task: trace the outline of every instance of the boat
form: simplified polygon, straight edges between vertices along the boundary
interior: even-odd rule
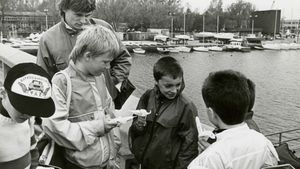
[[[207,52],[210,50],[208,48],[201,46],[197,47],[193,47],[194,52],[195,51],[202,52]]]
[[[291,43],[291,45],[290,43],[291,49],[300,49],[300,44],[295,43]]]
[[[295,128],[297,129],[291,129],[279,132],[271,133],[272,134],[267,134],[266,137],[272,142],[275,147],[280,159],[283,160],[284,163],[288,163],[292,165],[297,168],[299,168],[300,164],[300,157],[299,159],[300,153],[300,147],[299,142],[300,138],[298,134],[300,132],[300,128]]]
[[[168,49],[170,53],[179,53],[179,50],[177,48],[173,47],[169,47]]]
[[[253,49],[259,50],[263,50],[265,49],[261,46],[262,47],[258,46],[254,46]]]
[[[246,38],[248,46],[252,49],[260,50],[264,49],[262,46],[262,40],[264,39],[257,37],[248,37]]]
[[[134,53],[141,54],[145,54],[145,50],[141,48],[134,48],[133,51]]]
[[[208,47],[209,51],[214,51],[219,52],[223,51],[223,48],[218,46],[212,46]]]
[[[247,45],[246,41],[241,39],[234,39],[234,38],[230,40],[230,43],[224,46],[224,50],[229,51],[235,51],[246,52],[250,52],[250,47],[248,46]]]
[[[160,53],[166,54],[171,52],[170,51],[168,48],[162,47],[157,47],[157,51]]]
[[[178,52],[183,52],[187,53],[191,52],[191,48],[184,46],[177,46],[179,47],[174,47],[180,51]]]
[[[262,44],[262,46],[264,49],[271,50],[280,50],[281,48],[279,44]]]

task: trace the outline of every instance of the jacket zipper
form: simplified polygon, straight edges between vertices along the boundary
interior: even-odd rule
[[[162,103],[160,103],[158,107],[156,113],[155,111],[155,115],[152,126],[151,125],[151,129],[149,141],[148,141],[144,151],[142,155],[142,162],[143,164],[145,154],[152,140],[153,136],[154,127],[156,122],[157,116],[158,118],[158,113],[161,107]]]

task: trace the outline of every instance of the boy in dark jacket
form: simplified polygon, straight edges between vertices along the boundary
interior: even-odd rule
[[[198,154],[197,144],[198,138],[197,139],[198,134],[195,122],[195,118],[197,114],[197,110],[194,104],[183,95],[182,92],[184,88],[183,71],[178,61],[171,57],[164,57],[159,59],[154,66],[153,72],[155,80],[155,87],[145,92],[140,99],[137,109],[144,109],[149,112],[152,112],[145,118],[135,118],[130,129],[132,144],[132,151],[136,159],[141,165],[141,169],[185,169],[188,165]]]

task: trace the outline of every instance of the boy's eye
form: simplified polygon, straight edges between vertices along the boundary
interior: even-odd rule
[[[165,85],[166,88],[170,88],[174,86],[172,85]]]

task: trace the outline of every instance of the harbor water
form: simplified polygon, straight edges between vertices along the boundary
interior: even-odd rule
[[[206,124],[211,125],[208,120],[206,113],[206,109],[201,94],[201,87],[204,79],[208,76],[209,72],[227,69],[231,69],[239,71],[255,82],[256,86],[256,101],[254,107],[254,119],[264,134],[268,134],[296,128],[300,128],[300,50],[287,50],[277,51],[265,50],[263,51],[252,51],[247,53],[233,52],[203,52],[181,53],[171,53],[167,55],[154,53],[138,54],[132,54],[133,58],[133,63],[130,75],[131,80],[137,88],[133,95],[140,97],[145,90],[154,87],[154,81],[152,71],[153,65],[159,58],[170,55],[178,60],[181,64],[184,70],[184,77],[186,85],[184,92],[196,105],[199,111],[199,116],[201,121]],[[298,132],[288,137],[295,137],[295,135],[300,135]]]

